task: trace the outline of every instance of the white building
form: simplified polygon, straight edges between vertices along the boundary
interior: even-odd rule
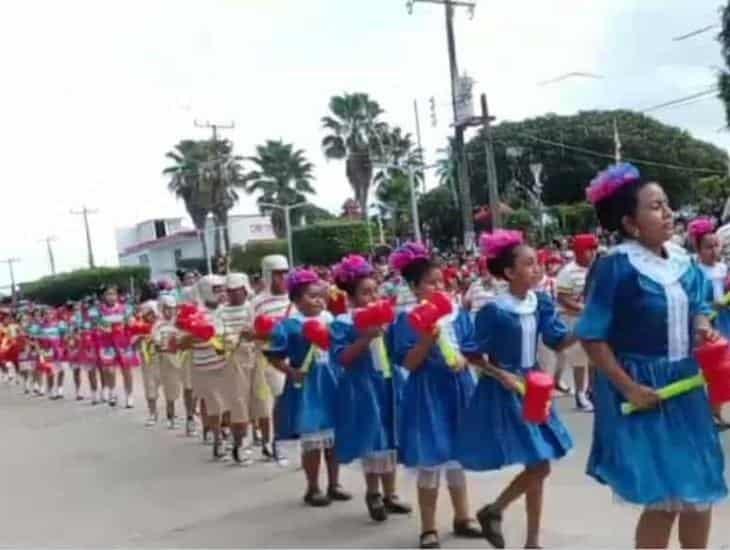
[[[182,218],[165,218],[144,221],[132,227],[116,229],[116,245],[120,266],[149,266],[152,279],[175,274],[180,261],[186,259],[203,259],[202,245],[197,230],[182,226]],[[231,215],[228,226],[231,246],[238,245],[245,247],[249,241],[274,239],[275,235],[269,217],[260,215]],[[212,217],[208,217],[205,232],[209,254],[214,254],[214,233],[216,229]]]

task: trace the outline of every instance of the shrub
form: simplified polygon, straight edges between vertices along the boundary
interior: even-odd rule
[[[558,205],[551,208],[553,215],[558,219],[563,234],[568,235],[590,232],[596,229],[598,223],[594,209],[589,203],[576,203],[572,204]]]
[[[293,245],[295,260],[299,264],[329,265],[338,261],[344,256],[351,253],[367,254],[370,250],[370,240],[367,223],[360,221],[338,220],[318,223],[294,230],[293,235]],[[376,235],[377,229],[370,224],[371,235]]]
[[[235,272],[256,273],[261,271],[261,259],[267,255],[276,254],[287,255],[287,241],[284,239],[276,239],[274,240],[267,240],[255,241],[248,244],[245,249],[237,245],[232,247],[230,253],[230,270]]]
[[[83,269],[51,276],[44,277],[35,281],[21,284],[19,289],[25,298],[49,305],[60,305],[69,300],[78,300],[98,293],[102,285],[109,284],[115,284],[123,291],[130,291],[130,282],[137,291],[149,281],[149,268],[142,266],[134,266],[132,267],[103,267],[91,269]]]

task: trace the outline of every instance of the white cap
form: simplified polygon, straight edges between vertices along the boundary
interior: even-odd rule
[[[141,314],[154,313],[156,316],[158,312],[157,309],[157,303],[153,300],[149,300],[144,302],[140,305],[140,310]]]
[[[213,291],[214,287],[219,286],[223,286],[224,283],[223,278],[217,275],[205,275],[199,279],[196,285],[199,297],[202,302],[207,303],[217,302],[217,298]]]
[[[289,265],[288,261],[286,257],[282,255],[268,255],[263,258],[261,264],[262,268],[262,272],[285,271],[289,270]]]
[[[174,308],[178,305],[174,296],[167,294],[165,294],[160,297],[158,301],[161,306],[170,308]]]
[[[226,279],[226,288],[230,290],[244,288],[248,294],[252,293],[250,285],[248,276],[243,273],[229,273]]]

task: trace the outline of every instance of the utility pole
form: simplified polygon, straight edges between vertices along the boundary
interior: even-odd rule
[[[614,143],[614,151],[615,163],[618,164],[622,161],[622,145],[620,139],[617,122],[615,117],[613,121]]]
[[[419,153],[421,162],[425,164],[424,153],[422,143],[420,121],[420,119],[417,98],[413,102],[414,106],[414,110],[416,130],[416,134]],[[425,177],[423,179],[423,192],[426,193],[426,188]]]
[[[220,163],[218,162],[216,146],[218,139],[218,130],[230,130],[235,128],[235,122],[231,121],[226,124],[211,123],[210,121],[200,122],[196,119],[194,121],[194,126],[198,128],[212,129],[211,148],[211,153],[217,156],[212,159],[219,181],[220,179]],[[224,228],[223,239],[219,235],[217,242],[220,244],[222,240],[225,248],[225,244],[228,240],[228,229]],[[221,249],[216,250],[216,254],[220,254]],[[214,195],[213,199],[214,203],[217,199]],[[206,253],[210,254],[210,250]]]
[[[56,236],[49,236],[41,240],[41,242],[45,242],[47,249],[51,273],[54,277],[56,275],[55,262],[53,251],[51,243],[56,240]]]
[[[5,263],[8,265],[11,284],[11,296],[14,303],[16,299],[16,289],[14,272],[13,268],[13,264],[18,262],[21,260],[18,258],[9,258],[0,260],[0,262]]]
[[[92,210],[84,206],[80,211],[69,211],[73,215],[82,215],[83,217],[86,237],[89,269],[93,269],[95,267],[90,230],[88,220],[88,215],[97,213],[99,210]]]
[[[489,114],[486,94],[481,93],[481,114],[483,129],[487,170],[487,180],[492,228],[495,229],[501,227],[501,214],[496,165],[494,157],[493,142],[491,123],[494,119]]]
[[[461,199],[462,221],[464,232],[464,247],[471,250],[474,246],[475,240],[472,206],[466,157],[464,147],[464,137],[465,127],[459,119],[459,103],[457,91],[457,83],[459,75],[456,57],[455,35],[453,21],[455,7],[467,7],[472,17],[476,5],[473,1],[449,0],[407,0],[407,7],[410,14],[415,3],[425,3],[440,4],[445,6],[446,31],[449,60],[454,125],[457,168],[457,181]]]

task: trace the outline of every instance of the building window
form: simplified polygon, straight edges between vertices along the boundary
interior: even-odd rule
[[[139,257],[139,261],[140,265],[147,266],[149,265],[149,258],[148,254],[141,254]]]
[[[180,261],[184,258],[183,257],[182,249],[175,249],[174,252],[174,258],[176,266],[179,265]]]
[[[155,236],[156,239],[160,239],[167,236],[165,220],[154,220]]]

